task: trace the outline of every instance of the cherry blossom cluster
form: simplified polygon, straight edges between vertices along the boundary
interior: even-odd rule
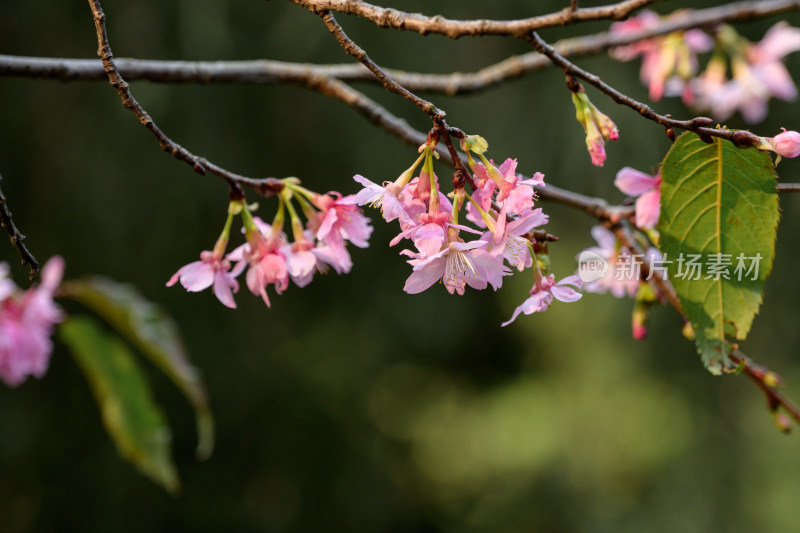
[[[721,25],[713,30],[711,35],[696,29],[675,32],[612,49],[611,56],[624,61],[642,57],[640,76],[643,83],[648,86],[651,100],[658,101],[663,96],[681,96],[686,104],[700,111],[709,111],[716,120],[725,121],[738,110],[748,123],[761,122],[767,116],[767,101],[773,97],[789,101],[797,98],[797,88],[781,60],[789,53],[800,50],[800,28],[793,28],[785,22],[780,22],[771,27],[759,43],[752,43],[740,35],[730,25]],[[612,24],[611,33],[617,35],[631,34],[659,26],[661,17],[650,11],[642,11],[636,16],[625,21]],[[704,71],[699,73],[697,53],[712,52]],[[681,17],[680,12],[671,17]]]
[[[403,289],[410,294],[420,293],[440,281],[449,293],[463,295],[467,286],[479,290],[491,287],[496,291],[502,284],[502,280],[515,268],[520,271],[531,267],[534,281],[530,296],[504,325],[511,323],[520,313],[542,312],[556,299],[569,302],[578,300],[582,295],[571,287],[580,288],[580,282],[575,275],[556,283],[552,274],[546,275],[543,257],[537,257],[536,242],[530,231],[547,223],[548,218],[540,208],[534,208],[534,186],[544,186],[543,175],[537,172],[529,180],[516,173],[517,160],[507,159],[499,166],[485,156],[489,144],[480,136],[464,136],[461,145],[474,176],[475,189],[471,195],[458,186],[448,195],[443,194],[433,166],[438,138],[433,133],[419,149],[419,158],[395,180],[379,185],[360,175],[353,178],[364,187],[355,197],[357,204],[380,208],[386,222],[398,220],[400,232],[390,243],[391,247],[407,240],[412,246],[401,251],[413,269]],[[460,218],[466,206],[466,216]]]
[[[200,260],[186,265],[177,271],[166,284],[170,287],[179,281],[187,291],[194,292],[213,287],[214,294],[228,308],[237,308],[233,295],[239,290],[238,276],[246,270],[245,279],[248,289],[270,306],[267,288],[271,285],[278,295],[287,289],[290,281],[302,288],[311,282],[315,273],[324,273],[331,269],[340,274],[349,272],[353,265],[347,243],[365,249],[372,231],[369,221],[355,203],[355,196],[342,196],[339,192],[317,193],[304,188],[296,178],[283,179],[284,189],[278,194],[279,206],[271,225],[251,214],[251,207],[242,200],[231,201],[225,226],[213,249],[201,253]],[[240,215],[246,242],[227,253],[233,218]],[[288,215],[292,236],[291,242],[283,229]],[[307,220],[304,224],[295,205],[295,201]]]
[[[60,284],[64,268],[64,261],[56,255],[46,263],[41,272],[41,283],[23,292],[8,276],[9,268],[7,264],[0,262],[0,377],[8,386],[17,386],[26,380],[28,376],[42,377],[47,370],[52,350],[51,337],[54,325],[63,320],[63,314],[53,301],[54,294]]]

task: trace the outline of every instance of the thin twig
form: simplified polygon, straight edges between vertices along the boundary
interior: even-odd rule
[[[328,11],[321,11],[319,13],[329,30],[333,34],[344,51],[355,58],[368,69],[383,85],[389,91],[397,94],[416,105],[428,114],[435,123],[441,123],[444,119],[445,113],[430,102],[419,97],[392,79],[383,69],[370,59],[366,52],[347,36],[342,28],[335,19],[332,13]]]
[[[16,226],[14,222],[5,197],[1,188],[0,190],[0,225],[6,229],[12,244],[16,249],[20,257],[22,265],[27,265],[29,269],[29,279],[33,280],[38,272],[39,267],[38,262],[28,249],[24,243],[26,236],[22,234]],[[0,176],[0,184],[2,181],[2,176]]]
[[[769,382],[779,381],[776,374],[762,365],[755,363],[737,349],[728,355],[733,364],[741,365],[743,371],[762,391],[766,396],[769,409],[773,412],[780,406],[800,424],[800,408],[794,402],[779,391]],[[650,282],[678,313],[684,322],[689,322],[681,308],[680,302],[673,287],[656,272],[650,270],[648,263],[640,260],[639,263],[641,275]],[[622,245],[628,248],[635,256],[641,258],[643,254],[631,232],[631,229],[624,220],[621,224],[610,225]]]
[[[119,73],[128,81],[141,80],[164,83],[190,83],[211,84],[234,83],[307,85],[310,79],[319,77],[336,78],[346,81],[378,81],[363,65],[345,64],[323,65],[270,60],[234,61],[170,61],[123,58],[114,58]],[[602,52],[614,46],[621,46],[673,32],[698,27],[706,27],[729,21],[762,17],[800,7],[800,2],[788,2],[784,0],[764,0],[760,2],[745,1],[701,10],[686,10],[663,19],[653,27],[636,33],[616,34],[605,32],[561,40],[551,45],[562,57],[574,57]],[[391,69],[383,69],[396,82],[411,91],[443,92],[450,95],[480,91],[551,65],[551,61],[537,52],[533,51],[519,56],[513,56],[474,72],[442,74],[409,72]],[[53,79],[64,81],[89,80],[108,80],[101,61],[90,59],[47,58],[4,55],[0,54],[0,76],[11,76]]]
[[[105,15],[98,0],[89,0],[89,4],[93,14],[98,43],[98,55],[102,62],[110,83],[117,91],[122,101],[124,107],[134,113],[142,124],[155,136],[163,150],[175,158],[188,164],[199,174],[204,175],[209,171],[231,183],[247,186],[261,194],[267,196],[277,193],[283,188],[283,182],[274,178],[256,179],[250,178],[231,172],[192,153],[171,139],[159,128],[148,114],[133,96],[126,81],[121,77],[114,60],[105,25]]]
[[[582,79],[612,98],[617,103],[631,108],[638,112],[641,116],[668,128],[676,128],[694,132],[706,140],[710,137],[717,137],[731,141],[743,146],[757,146],[760,142],[759,137],[747,130],[734,130],[710,128],[708,126],[714,123],[712,119],[704,117],[698,117],[687,120],[676,120],[667,115],[660,115],[647,105],[627,96],[605,82],[597,76],[577,66],[561,55],[550,45],[545,42],[535,31],[524,38],[531,43],[537,51],[548,57],[554,64],[562,69],[566,74]]]
[[[516,20],[452,20],[439,15],[427,16],[416,13],[409,13],[373,5],[360,0],[290,0],[317,14],[330,11],[356,15],[373,22],[379,26],[416,32],[425,35],[433,33],[443,35],[454,39],[464,36],[507,35],[519,37],[531,31],[554,26],[561,26],[582,21],[612,19],[622,19],[635,10],[659,0],[624,0],[611,5],[588,8],[572,9],[568,7],[554,13]]]

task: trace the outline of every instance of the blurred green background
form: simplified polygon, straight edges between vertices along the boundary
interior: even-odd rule
[[[0,529],[4,532],[106,531],[603,532],[800,532],[800,440],[776,431],[761,394],[745,377],[714,378],[704,370],[671,309],[656,309],[647,341],[630,338],[631,301],[596,294],[500,328],[531,287],[528,273],[508,278],[502,290],[451,296],[439,285],[416,297],[401,291],[410,268],[388,243],[397,230],[370,212],[376,227],[369,250],[351,249],[355,265],[349,276],[320,276],[303,291],[293,286],[268,308],[246,291],[239,293],[237,311],[226,310],[210,293],[192,294],[163,285],[176,269],[213,245],[225,219],[228,192],[222,180],[201,176],[164,154],[106,83],[0,78],[0,171],[12,211],[39,260],[61,253],[70,278],[96,273],[132,283],[176,317],[196,366],[202,369],[218,423],[217,450],[207,463],[195,462],[193,415],[177,390],[150,365],[147,371],[174,430],[174,452],[185,490],[174,499],[119,459],[103,428],[88,386],[65,348],[57,346],[48,375],[13,390],[0,386]],[[299,176],[310,189],[355,192],[354,172],[378,181],[394,178],[414,160],[416,153],[338,102],[298,87],[170,85],[134,82],[132,92],[166,132],[184,146],[234,171],[253,176]],[[552,68],[470,97],[430,97],[447,112],[450,124],[488,138],[492,158],[518,157],[521,172],[542,171],[553,184],[616,201],[624,199],[611,183],[622,166],[652,171],[670,146],[663,130],[589,89],[591,98],[618,123],[621,133],[602,169],[591,166],[561,73]],[[317,17],[288,2],[244,0],[105,1],[109,32],[115,56],[172,59],[275,59],[316,62],[350,62]],[[774,270],[760,315],[743,350],[786,377],[788,395],[800,399],[798,280],[800,197],[785,195]],[[471,71],[529,49],[525,43],[501,38],[450,39],[384,30],[350,16],[338,17],[347,32],[383,66],[428,72]],[[0,10],[0,53],[93,58],[97,45],[87,2],[5,2]],[[567,1],[431,2],[404,0],[393,7],[460,18],[518,18],[560,9]],[[576,252],[591,244],[589,217],[561,206],[542,203],[561,242],[551,248],[557,276],[572,272]],[[578,61],[637,99],[647,98],[638,80],[639,62],[620,64],[601,56]],[[796,104],[772,101],[770,120],[754,129],[765,136],[800,126]],[[428,120],[411,105],[371,84],[358,87],[422,130]],[[550,40],[608,27],[599,23],[541,32]],[[758,40],[777,17],[737,26],[743,34]],[[798,181],[798,161],[783,161],[778,171],[785,181]],[[683,118],[691,112],[669,99],[655,107]],[[723,2],[657,3],[662,12]],[[18,264],[14,250],[3,241],[0,259]],[[259,213],[269,219],[276,202],[262,199]],[[800,73],[800,54],[786,63]],[[15,267],[17,282],[25,284],[25,271]],[[737,116],[728,125],[747,127]]]

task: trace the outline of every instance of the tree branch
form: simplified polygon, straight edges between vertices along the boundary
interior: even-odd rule
[[[419,97],[395,81],[374,62],[369,57],[366,52],[347,36],[330,11],[321,11],[317,12],[322,18],[331,33],[333,33],[341,47],[350,55],[354,57],[370,71],[382,84],[387,90],[401,96],[426,112],[435,123],[442,123],[446,114],[432,103]]]
[[[270,84],[286,83],[305,86],[315,77],[336,78],[346,81],[378,81],[363,65],[323,65],[266,60],[238,61],[169,61],[125,58],[114,58],[119,73],[128,81],[143,80],[162,83],[189,83],[212,84],[235,83]],[[551,45],[562,57],[574,57],[602,52],[614,46],[620,46],[661,35],[691,28],[712,26],[720,23],[762,17],[800,8],[800,1],[764,0],[760,2],[745,1],[701,10],[687,10],[663,19],[653,28],[632,34],[616,35],[606,32],[561,40]],[[475,92],[495,86],[503,82],[552,65],[549,59],[536,51],[514,56],[474,72],[442,74],[408,72],[390,69],[383,69],[395,81],[411,91],[441,92],[450,95]],[[64,81],[87,80],[108,80],[101,61],[86,59],[44,58],[6,55],[0,54],[0,76],[14,76],[53,79]]]
[[[535,31],[525,37],[538,51],[549,58],[554,64],[562,69],[566,74],[582,79],[610,97],[617,103],[632,108],[644,117],[668,128],[677,128],[697,133],[701,138],[710,142],[710,137],[718,137],[745,146],[757,146],[760,142],[758,136],[746,130],[734,130],[709,128],[716,121],[705,117],[698,117],[688,120],[676,120],[667,115],[660,115],[647,105],[636,100],[622,93],[602,80],[596,75],[582,69],[563,57],[551,46],[544,41]]]
[[[423,35],[438,34],[454,39],[464,36],[506,35],[520,37],[532,31],[553,26],[560,26],[583,21],[609,19],[622,19],[635,10],[659,0],[625,0],[606,6],[573,9],[568,7],[554,13],[516,20],[451,20],[439,15],[433,16],[405,12],[373,5],[360,0],[290,0],[321,16],[325,12],[332,11],[354,15],[371,21],[381,27],[412,31]]]
[[[777,375],[765,367],[754,362],[738,350],[734,350],[729,356],[732,362],[741,366],[743,371],[762,391],[766,397],[770,411],[775,412],[780,406],[800,425],[800,408],[777,389],[774,384],[781,381]],[[685,323],[689,322],[681,308],[680,302],[672,286],[657,273],[651,271],[647,262],[639,261],[641,275],[655,286],[657,290],[679,314]],[[632,253],[641,257],[643,253],[632,234],[630,227],[626,221],[610,226],[622,245],[626,246]]]
[[[155,136],[163,150],[175,158],[188,164],[199,174],[205,175],[207,170],[233,184],[248,186],[260,194],[267,196],[279,192],[283,187],[283,182],[274,178],[256,179],[250,178],[231,172],[192,153],[172,140],[161,130],[133,96],[126,81],[122,77],[117,68],[111,49],[105,25],[105,15],[98,0],[88,0],[93,15],[98,41],[98,55],[102,62],[110,84],[116,89],[122,101],[124,107],[134,113],[142,124]]]
[[[39,268],[38,262],[28,249],[24,243],[25,237],[16,226],[14,222],[5,197],[0,188],[0,225],[6,229],[12,244],[16,249],[20,257],[22,265],[27,265],[29,269],[29,279],[34,280]],[[0,184],[2,181],[2,176],[0,176]]]

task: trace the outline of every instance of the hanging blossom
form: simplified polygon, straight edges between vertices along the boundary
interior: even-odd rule
[[[605,140],[615,140],[619,137],[617,127],[609,117],[598,110],[596,106],[591,102],[580,84],[576,84],[575,89],[572,93],[572,97],[576,110],[576,118],[583,127],[586,133],[586,141],[587,149],[591,157],[592,163],[596,166],[602,167],[606,159]]]
[[[661,178],[660,173],[652,176],[629,167],[625,167],[617,173],[614,184],[623,193],[633,197],[638,197],[635,206],[635,220],[638,227],[644,229],[654,228],[657,224],[660,212],[660,195]]]
[[[212,251],[204,251],[200,253],[201,260],[187,264],[179,269],[169,280],[165,285],[169,288],[179,282],[189,292],[199,292],[213,286],[213,292],[220,302],[230,308],[236,308],[233,294],[238,291],[239,285],[236,278],[242,269],[231,271],[231,261],[224,257],[229,238],[233,216],[241,212],[242,208],[242,202],[230,202],[227,219],[223,230]]]
[[[578,276],[574,275],[565,278],[556,283],[553,275],[543,276],[539,272],[539,277],[535,281],[533,286],[530,291],[530,297],[525,300],[522,304],[515,309],[510,319],[500,325],[503,327],[511,323],[521,314],[529,315],[533,313],[543,312],[551,305],[554,299],[564,302],[574,302],[580,299],[583,295],[576,290],[581,288],[581,281]]]
[[[749,124],[760,122],[767,116],[767,101],[773,97],[792,102],[797,96],[797,88],[781,59],[790,53],[800,50],[800,28],[793,28],[785,22],[779,22],[769,29],[762,40],[757,43],[751,43],[741,36],[730,26],[724,26],[716,33],[720,48],[710,60],[705,72],[692,83],[692,90],[696,100],[693,105],[701,109],[708,109],[717,121],[725,121],[738,110]],[[729,57],[732,79],[727,79],[726,53]]]
[[[23,292],[7,277],[8,265],[0,263],[0,378],[9,386],[17,386],[26,380],[30,375],[40,378],[46,373],[52,349],[51,335],[54,325],[63,320],[63,314],[53,301],[54,294],[60,284],[64,268],[64,263],[62,257],[54,256],[44,266],[41,271],[41,283]]]
[[[463,294],[467,286],[480,290],[490,287],[497,290],[512,266],[521,270],[531,266],[531,259],[527,249],[531,242],[530,230],[547,222],[547,216],[539,209],[534,209],[535,186],[544,186],[543,175],[537,172],[528,180],[516,173],[517,160],[507,158],[499,167],[484,156],[489,144],[480,136],[462,136],[460,140],[474,178],[476,189],[472,197],[461,186],[450,195],[443,194],[433,165],[437,140],[434,132],[419,150],[421,155],[397,180],[378,185],[360,175],[353,178],[364,187],[355,196],[358,204],[381,208],[385,219],[398,221],[401,231],[389,244],[393,246],[409,240],[414,246],[400,251],[413,269],[403,288],[407,293],[420,293],[440,281],[451,294]],[[466,222],[471,222],[472,227],[458,222],[466,204],[467,210]]]
[[[300,186],[297,178],[287,178],[279,195],[279,208],[271,225],[251,215],[249,206],[239,199],[231,202],[225,227],[213,250],[201,252],[201,260],[182,267],[167,283],[169,287],[180,281],[183,287],[191,292],[204,290],[213,285],[214,294],[227,307],[236,308],[233,296],[239,289],[237,277],[246,270],[245,281],[248,289],[256,296],[260,296],[267,306],[271,305],[267,290],[270,285],[279,295],[288,288],[290,280],[300,287],[308,286],[315,273],[324,273],[332,268],[338,273],[348,273],[352,267],[352,260],[347,248],[348,242],[360,248],[367,247],[372,230],[368,220],[357,206],[355,196],[344,196],[334,191],[324,194],[315,193]],[[226,255],[233,215],[241,215],[246,242]],[[293,237],[291,243],[283,228],[288,211]],[[295,200],[300,206],[308,221],[304,224],[294,205]]]
[[[621,298],[625,296],[634,297],[638,289],[639,281],[633,261],[633,256],[628,248],[619,245],[616,236],[609,230],[602,226],[593,226],[591,232],[598,245],[581,251],[577,257],[580,263],[587,255],[604,260],[607,268],[603,275],[597,279],[584,282],[583,288],[586,292],[597,293],[610,293],[617,298]]]
[[[697,54],[711,50],[713,43],[713,39],[701,30],[691,29],[642,40],[631,44],[612,48],[609,55],[621,61],[629,61],[639,57],[643,58],[640,73],[640,79],[649,89],[650,100],[658,101],[664,96],[673,96],[682,95],[687,105],[693,102],[693,94],[687,82],[694,77],[698,69]],[[661,22],[661,17],[652,11],[643,10],[637,16],[611,24],[610,33],[614,36],[626,36],[658,27]]]

